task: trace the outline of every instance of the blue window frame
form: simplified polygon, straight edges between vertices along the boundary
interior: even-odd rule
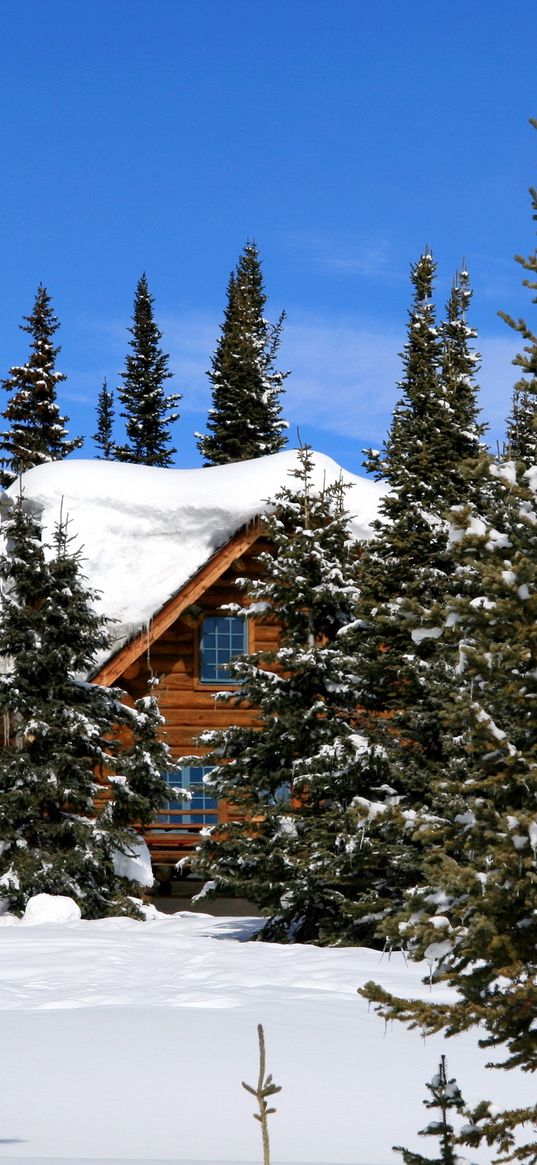
[[[231,674],[227,666],[232,659],[247,652],[247,637],[246,618],[242,616],[208,616],[202,621],[200,641],[200,680],[206,683],[216,683],[237,684],[242,682]]]
[[[214,824],[216,819],[214,814],[205,811],[217,809],[217,801],[209,795],[203,782],[205,776],[211,772],[213,766],[186,766],[179,769],[162,773],[162,777],[171,788],[176,787],[190,790],[191,795],[187,798],[169,800],[162,806],[163,812],[159,814],[158,820],[167,824],[181,823],[172,814],[168,814],[165,810],[182,810],[181,820],[187,823]],[[193,815],[189,810],[201,810]]]

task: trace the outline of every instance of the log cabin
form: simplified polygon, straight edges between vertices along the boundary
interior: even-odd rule
[[[248,606],[247,592],[236,582],[258,574],[257,557],[269,548],[264,517],[274,505],[272,500],[296,467],[296,453],[289,451],[252,461],[193,470],[159,469],[115,462],[73,460],[36,467],[23,476],[24,497],[40,512],[45,539],[62,510],[69,515],[72,536],[82,545],[83,571],[100,595],[100,606],[110,622],[110,648],[90,678],[96,683],[121,687],[129,701],[147,694],[149,679],[156,677],[167,742],[175,765],[163,775],[170,788],[170,798],[144,832],[154,865],[164,879],[194,847],[201,828],[228,819],[230,806],[212,801],[202,785],[204,750],[198,739],[203,730],[239,723],[255,723],[256,710],[217,701],[217,692],[234,687],[226,666],[234,655],[277,647],[279,630],[274,618],[230,614],[225,605],[232,603]],[[348,503],[354,536],[367,538],[383,487],[346,472],[327,456],[315,453],[315,486],[343,477],[349,486]],[[200,768],[181,764],[184,756],[200,757]],[[188,799],[178,799],[177,787],[191,790]]]
[[[274,619],[248,617],[225,610],[229,603],[249,606],[245,588],[236,581],[258,575],[257,555],[270,549],[261,517],[254,519],[234,534],[154,616],[149,625],[131,639],[93,675],[94,683],[119,686],[133,702],[147,693],[151,677],[158,678],[158,702],[165,722],[166,740],[178,764],[163,775],[171,788],[189,789],[187,800],[178,800],[171,791],[169,801],[142,832],[160,876],[164,881],[173,867],[194,849],[201,828],[229,818],[230,806],[211,800],[201,782],[210,769],[202,765],[204,750],[198,738],[206,730],[236,723],[256,723],[256,710],[220,703],[216,693],[234,688],[226,666],[233,657],[251,651],[276,649],[280,630]],[[200,756],[201,768],[181,764],[181,757]]]

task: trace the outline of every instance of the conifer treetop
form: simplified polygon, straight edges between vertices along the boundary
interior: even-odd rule
[[[266,298],[258,249],[254,242],[247,242],[228,283],[227,299],[221,333],[208,375],[213,388],[213,405],[209,412],[208,435],[198,434],[198,446],[208,465],[240,461],[278,452],[285,446],[287,423],[282,420],[280,398],[287,372],[276,371],[274,364],[280,344],[284,318],[283,312],[275,325],[270,324],[264,315]]]
[[[122,384],[117,391],[124,408],[120,415],[125,419],[127,444],[116,448],[117,459],[124,461],[163,467],[171,466],[176,449],[171,445],[170,426],[180,417],[175,407],[181,398],[181,393],[164,394],[164,383],[173,376],[169,369],[169,357],[160,346],[162,334],[154,319],[153,298],[150,293],[146,273],[139,278],[135,294],[130,341],[131,352],[126,356],[124,369],[121,373]]]
[[[430,251],[426,250],[412,269],[413,301],[409,314],[408,338],[403,352],[402,395],[396,405],[390,430],[382,454],[369,456],[366,466],[378,477],[384,477],[392,489],[380,502],[379,517],[373,524],[374,536],[364,550],[364,600],[378,608],[380,602],[432,603],[451,572],[451,555],[447,542],[448,523],[447,514],[452,506],[462,504],[475,493],[472,475],[467,473],[468,461],[476,464],[483,454],[474,380],[478,357],[469,344],[475,333],[467,323],[466,314],[471,295],[465,270],[454,282],[444,323],[437,326],[432,294],[435,265]],[[394,611],[390,607],[386,615],[393,623]]]
[[[108,388],[106,377],[99,394],[97,405],[97,429],[92,438],[100,452],[97,456],[107,460],[115,460],[116,448],[113,436],[113,426],[115,414],[113,393]]]
[[[60,414],[56,399],[56,386],[66,380],[66,375],[56,369],[55,362],[61,347],[53,345],[53,338],[60,325],[53,311],[51,299],[45,287],[39,284],[32,313],[24,318],[27,323],[19,325],[22,330],[31,336],[30,353],[27,364],[12,367],[2,386],[11,394],[2,415],[11,427],[2,431],[0,483],[5,487],[11,484],[18,475],[46,461],[62,459],[83,445],[82,438],[68,439],[66,425],[69,418]]]
[[[463,1165],[457,1151],[457,1141],[454,1128],[449,1119],[451,1111],[463,1113],[465,1103],[456,1079],[448,1079],[446,1057],[442,1055],[436,1072],[426,1086],[431,1096],[422,1102],[427,1109],[436,1109],[439,1113],[439,1119],[429,1121],[425,1128],[419,1131],[419,1136],[434,1136],[439,1138],[439,1156],[431,1158],[399,1146],[394,1146],[394,1150],[402,1154],[404,1165],[459,1165]]]

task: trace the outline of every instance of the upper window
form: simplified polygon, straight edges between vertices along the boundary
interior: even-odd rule
[[[247,652],[247,637],[246,620],[244,616],[208,616],[203,621],[201,629],[200,652],[200,677],[203,682],[235,684],[242,682],[232,675],[227,665],[234,658]]]

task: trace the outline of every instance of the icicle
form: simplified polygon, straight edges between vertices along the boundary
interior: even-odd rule
[[[151,654],[151,638],[152,618],[150,618],[146,625],[146,658],[147,666],[149,673],[152,679]]]

